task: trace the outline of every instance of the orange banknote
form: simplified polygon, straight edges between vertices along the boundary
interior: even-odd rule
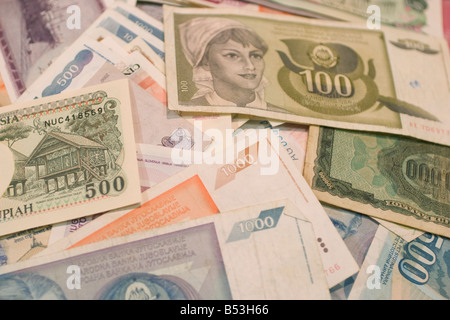
[[[0,107],[5,106],[11,104],[11,102],[9,96],[2,78],[0,77]]]

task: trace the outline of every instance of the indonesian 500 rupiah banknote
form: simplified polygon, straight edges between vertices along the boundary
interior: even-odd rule
[[[268,299],[329,299],[329,292],[318,250],[314,243],[316,237],[311,224],[307,222],[295,206],[284,200],[241,209],[221,214],[108,240],[77,248],[58,254],[3,267],[0,272],[0,296],[4,299],[102,299],[109,300],[132,299],[209,299],[213,300]],[[26,293],[18,288],[23,285],[27,287]]]
[[[330,128],[310,127],[307,156],[304,173],[307,180],[319,200],[386,220],[444,236],[450,238],[450,147],[425,142],[403,137],[349,131]]]
[[[359,25],[276,15],[229,10],[174,8],[167,7],[165,11],[166,74],[169,109],[185,111],[244,114],[283,121],[367,131],[385,132],[409,136],[450,146],[449,77],[449,57],[448,46],[444,39],[386,27],[381,30],[371,30]]]
[[[408,242],[380,226],[376,233],[357,278],[349,295],[349,299],[370,300],[450,300],[450,283],[448,274],[450,247],[449,239],[428,233],[424,234],[413,241]]]
[[[123,210],[100,217],[66,239],[57,246],[49,247],[48,252],[52,252],[105,239],[176,222],[181,219],[196,218],[200,212],[224,212],[269,201],[287,198],[292,201],[312,224],[317,237],[315,243],[319,248],[329,288],[358,272],[358,266],[322,207],[301,175],[293,161],[287,153],[274,146],[280,139],[269,131],[260,131],[258,137],[247,130],[245,136],[241,135],[236,139],[237,143],[230,145],[222,155],[217,149],[214,156],[207,157],[209,150],[192,154],[192,150],[172,149],[172,159],[175,164],[191,163],[188,167],[176,173],[159,184],[143,193],[143,202],[139,208],[131,210]],[[201,198],[206,200],[202,210],[189,209],[202,204]],[[194,204],[191,199],[200,199]],[[194,163],[190,157],[194,156]]]
[[[121,80],[10,106],[3,107],[0,114],[1,161],[2,165],[0,187],[2,196],[0,200],[0,235],[41,226],[139,203],[141,199],[136,158],[136,151],[132,125],[130,90],[128,80]]]
[[[438,36],[442,36],[442,0],[424,0],[399,1],[395,0],[375,0],[365,1],[343,0],[339,1],[327,0],[248,0],[249,2],[263,5],[297,14],[303,15],[306,13],[316,14],[316,17],[324,19],[338,20],[367,23],[370,26],[377,21],[381,24],[408,29]]]

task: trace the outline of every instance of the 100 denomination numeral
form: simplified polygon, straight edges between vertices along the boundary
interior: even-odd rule
[[[310,70],[306,70],[298,74],[305,77],[307,89],[310,93],[318,93],[326,95],[336,92],[339,96],[344,97],[350,97],[353,92],[353,88],[351,80],[346,76],[342,74],[336,74],[332,80],[331,76],[327,73],[322,71],[314,72]]]

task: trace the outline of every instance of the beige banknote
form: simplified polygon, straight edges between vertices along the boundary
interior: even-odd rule
[[[0,200],[0,236],[35,227],[47,225],[138,203],[141,199],[138,176],[135,141],[132,126],[131,103],[129,84],[128,80],[120,80],[61,94],[4,107],[0,114],[0,131],[2,167],[0,185],[2,196]]]
[[[237,113],[289,122],[329,126],[333,127],[400,134],[450,146],[449,77],[449,56],[447,43],[441,38],[386,27],[381,30],[373,30],[354,24],[304,19],[296,17],[251,13],[246,11],[181,8],[166,8],[165,13],[166,72],[169,109],[174,110],[219,113]]]
[[[273,299],[329,299],[330,295],[317,247],[314,243],[316,237],[312,226],[295,206],[284,200],[244,208],[219,215],[215,215],[130,235],[111,239],[22,263],[0,269],[0,297],[4,299],[98,299],[102,300],[145,299],[159,300],[164,299],[260,300]],[[19,290],[20,286],[29,288],[29,290]],[[39,282],[41,286],[32,286]],[[52,286],[45,285],[53,282]]]
[[[310,127],[307,156],[304,174],[319,200],[332,204],[403,225],[448,237],[450,236],[450,206],[449,191],[450,147],[425,142],[403,137],[343,130],[323,127]]]

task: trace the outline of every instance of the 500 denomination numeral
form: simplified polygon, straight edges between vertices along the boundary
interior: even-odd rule
[[[119,176],[117,176],[113,181],[112,186],[111,183],[107,180],[103,180],[98,184],[97,189],[94,183],[90,183],[86,185],[86,198],[89,199],[94,198],[97,194],[97,192],[104,196],[109,194],[111,190],[113,190],[117,192],[121,192],[125,187],[125,181],[123,177]]]
[[[72,79],[75,73],[77,73],[79,70],[79,66],[75,64],[72,64],[68,69],[68,71],[66,71],[63,73],[61,78],[60,78],[56,81],[60,86],[64,87],[67,83],[67,81]]]

